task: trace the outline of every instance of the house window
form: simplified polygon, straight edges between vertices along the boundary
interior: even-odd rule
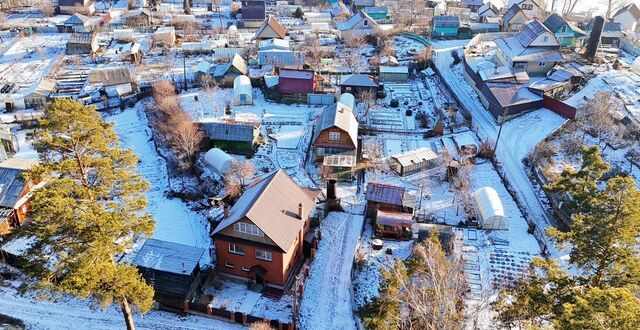
[[[226,262],[228,263],[225,263],[225,267],[228,268],[232,269],[234,268],[234,264],[230,263]]]
[[[234,224],[234,231],[252,235],[262,237],[264,237],[264,234],[256,225],[240,222]]]
[[[561,32],[566,32],[567,30],[567,26],[565,25],[563,25],[561,29]]]
[[[543,38],[543,42],[548,42],[549,38],[548,36],[544,36]]]
[[[229,246],[229,252],[232,253],[240,255],[244,255],[244,249],[240,246],[236,244],[230,243]]]
[[[329,140],[332,141],[339,141],[340,139],[340,132],[329,132]]]
[[[317,155],[322,156],[326,155],[325,154],[325,148],[320,147],[316,149],[318,150],[316,151]]]
[[[367,19],[366,18],[363,22],[363,26],[366,27],[368,27],[369,23]]]
[[[547,64],[544,62],[540,62],[537,64],[541,67],[543,67]]]
[[[251,271],[250,270],[249,268],[243,266],[242,269],[242,271],[247,272]]]
[[[525,10],[533,10],[533,5],[531,4],[522,4],[522,9]]]
[[[525,69],[526,67],[526,63],[515,63],[514,66],[516,68]]]
[[[256,258],[261,260],[272,261],[272,253],[268,251],[256,250],[255,255]]]

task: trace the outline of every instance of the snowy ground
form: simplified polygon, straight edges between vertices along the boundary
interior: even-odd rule
[[[362,226],[363,216],[358,214],[332,212],[323,221],[320,228],[322,236],[315,259],[312,264],[310,276],[305,285],[300,315],[300,329],[356,329],[352,312],[351,285],[351,272],[357,244]]]
[[[153,238],[203,248],[208,251],[211,241],[208,235],[208,224],[203,214],[193,211],[183,202],[179,199],[168,199],[165,194],[168,188],[168,175],[165,160],[156,152],[142,102],[134,108],[127,109],[120,113],[106,116],[105,120],[115,122],[115,130],[121,140],[123,147],[131,148],[140,159],[138,167],[140,173],[150,184],[150,189],[146,194],[148,205],[147,211],[152,214],[156,222],[156,227],[153,234]],[[204,255],[209,256],[208,252]]]

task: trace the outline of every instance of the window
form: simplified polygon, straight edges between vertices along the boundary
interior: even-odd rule
[[[565,25],[563,25],[561,29],[561,32],[566,32],[567,30],[567,26]]]
[[[268,261],[272,261],[272,253],[268,251],[256,250],[255,255],[256,258],[259,259]]]
[[[543,38],[543,42],[548,42],[549,38],[548,36],[544,36]]]
[[[526,68],[526,63],[515,63],[514,66],[515,68],[519,68],[524,69]]]
[[[228,268],[233,269],[234,267],[234,265],[230,263],[225,263],[225,267]]]
[[[543,67],[547,64],[544,62],[540,62],[537,64],[541,67]]]
[[[321,147],[318,147],[316,151],[317,155],[322,156],[326,155],[325,154],[325,148]]]
[[[249,268],[243,266],[242,269],[242,271],[247,272],[251,271],[250,270]]]
[[[264,234],[256,225],[240,222],[234,224],[234,231],[252,235],[262,237],[264,237]]]
[[[339,141],[340,139],[340,132],[329,132],[329,140],[332,141]]]
[[[231,243],[229,245],[229,252],[232,253],[240,255],[245,255],[244,250],[241,246]]]
[[[363,22],[363,26],[366,27],[368,27],[369,23],[367,19],[366,18]]]
[[[531,4],[522,4],[522,10],[533,10],[533,5]]]

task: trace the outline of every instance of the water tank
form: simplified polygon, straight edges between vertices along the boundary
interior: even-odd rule
[[[604,26],[605,21],[602,16],[596,16],[594,19],[592,30],[590,35],[586,53],[585,52],[586,59],[594,59],[600,40]]]

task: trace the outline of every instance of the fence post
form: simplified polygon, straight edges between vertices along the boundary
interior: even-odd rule
[[[248,324],[247,319],[247,315],[243,313],[242,314],[242,324],[245,326],[249,325]]]
[[[233,311],[231,311],[230,314],[230,319],[232,323],[235,323],[236,320],[235,315],[236,313]]]
[[[189,311],[189,306],[190,304],[188,300],[184,300],[183,303],[183,310],[185,313]]]
[[[206,309],[207,314],[210,315],[212,314],[212,306],[211,304],[207,304]]]

